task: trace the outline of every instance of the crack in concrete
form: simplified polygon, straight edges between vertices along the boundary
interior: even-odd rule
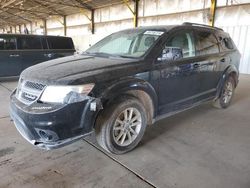
[[[112,156],[105,152],[89,141],[85,139],[82,139],[92,146],[101,152],[112,160],[126,169],[135,175],[140,179],[149,185],[154,188],[157,188],[157,186],[153,184],[153,183],[146,179],[141,175],[136,172],[121,162],[116,159]]]
[[[0,119],[3,119],[11,117],[9,115],[7,116],[0,117]]]
[[[13,91],[9,88],[5,86],[0,82],[0,86],[1,86],[6,89],[10,92],[11,92]]]

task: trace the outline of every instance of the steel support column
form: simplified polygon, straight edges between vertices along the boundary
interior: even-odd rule
[[[30,24],[30,34],[33,34],[33,26],[31,21]]]
[[[91,33],[94,34],[95,32],[95,28],[94,15],[95,11],[93,8],[91,11]]]
[[[64,32],[64,36],[67,36],[67,29],[66,16],[63,16],[63,20]]]
[[[95,32],[95,24],[94,19],[95,9],[80,9],[80,11],[90,22],[91,33],[94,34]],[[90,17],[89,15],[86,11],[86,10],[89,11],[90,11]]]
[[[138,16],[139,4],[139,0],[134,0],[135,4],[134,5],[134,27],[138,27]]]
[[[214,26],[215,19],[215,15],[216,11],[217,0],[211,0],[210,15],[209,20],[209,24],[210,26]]]
[[[133,19],[134,27],[138,27],[138,16],[139,4],[139,0],[133,0],[134,2],[134,9],[131,8],[129,4],[129,1],[127,0],[123,0],[123,1],[125,4],[129,9],[133,15]]]
[[[44,18],[43,23],[44,35],[47,35],[47,20],[45,19]]]

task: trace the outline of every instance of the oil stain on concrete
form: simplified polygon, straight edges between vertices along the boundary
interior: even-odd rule
[[[8,148],[1,149],[0,152],[0,157],[1,157],[12,154],[13,152],[14,154],[15,148],[13,147],[6,147]]]

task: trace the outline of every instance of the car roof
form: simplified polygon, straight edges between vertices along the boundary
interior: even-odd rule
[[[171,30],[171,29],[184,28],[193,28],[198,30],[201,29],[205,29],[211,31],[217,31],[224,32],[221,28],[213,27],[212,27],[208,25],[194,23],[184,22],[183,24],[177,25],[163,25],[147,26],[142,26],[135,28],[133,28],[133,30],[157,30],[166,31],[164,32]],[[131,29],[127,29],[127,30],[131,30]]]
[[[153,31],[158,30],[163,31],[167,31],[171,30],[171,29],[176,27],[180,25],[156,25],[154,26],[141,26],[134,28],[126,29],[122,31],[131,30],[155,30]]]
[[[29,36],[34,37],[52,37],[65,38],[69,38],[71,37],[62,36],[48,35],[42,35],[28,34],[20,34],[6,33],[2,33],[4,34],[0,34],[0,36],[19,36],[24,37],[28,36],[29,38]]]

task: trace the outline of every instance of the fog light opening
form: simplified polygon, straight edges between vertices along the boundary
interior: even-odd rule
[[[53,136],[48,134],[44,131],[40,130],[39,133],[41,137],[42,138],[48,141],[51,140],[52,140],[53,137],[51,137]]]

